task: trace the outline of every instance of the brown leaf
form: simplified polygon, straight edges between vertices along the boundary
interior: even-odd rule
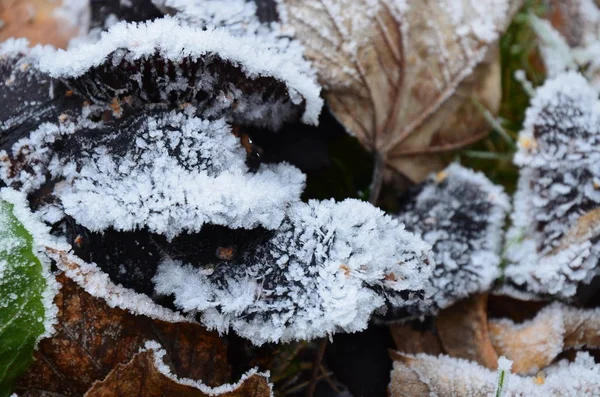
[[[466,359],[477,362],[485,367],[493,369],[497,367],[498,356],[491,342],[488,331],[487,312],[487,294],[476,294],[469,298],[461,301],[441,311],[436,320],[436,324],[439,336],[445,351],[451,356]]]
[[[211,388],[199,382],[188,379],[180,379],[173,375],[170,369],[162,361],[163,351],[157,343],[151,343],[148,350],[143,351],[134,356],[132,360],[125,364],[119,364],[102,382],[96,382],[84,397],[118,397],[122,396],[133,397],[201,397],[212,396],[235,397],[271,397],[271,388],[266,375],[252,371],[235,385],[227,385],[217,388]]]
[[[24,37],[28,39],[31,44],[50,44],[60,48],[65,48],[69,40],[78,33],[77,28],[68,22],[56,16],[55,12],[61,5],[63,1],[39,0],[0,0],[0,19],[4,24],[0,29],[0,42],[12,37]]]
[[[589,310],[577,309],[558,304],[553,304],[541,310],[536,317],[521,324],[517,324],[510,320],[493,320],[489,322],[490,337],[498,354],[503,355],[514,362],[513,369],[516,373],[532,374],[549,365],[562,352],[571,348],[577,349],[585,346],[595,348],[600,347],[600,309]]]
[[[437,396],[443,397],[466,396],[481,397],[498,395],[495,393],[498,377],[497,372],[482,367],[475,363],[444,356],[435,357],[422,354],[414,356],[395,354],[396,361],[391,374],[391,381],[388,389],[390,397]],[[598,374],[600,365],[594,363],[590,356],[582,353],[573,363],[562,362],[551,370],[545,378],[529,377],[507,374],[503,388],[505,396],[549,397],[600,395],[600,384]]]
[[[306,55],[314,62],[331,109],[351,133],[355,134],[365,147],[383,156],[388,165],[394,166],[413,180],[421,180],[431,169],[432,159],[413,156],[451,150],[472,142],[486,132],[481,117],[471,101],[474,96],[492,111],[497,110],[499,99],[499,75],[495,45],[499,33],[507,27],[514,12],[520,6],[521,0],[490,1],[443,1],[396,2],[389,0],[370,1],[358,0],[284,0],[290,24],[306,48]]]
[[[216,333],[208,331],[198,324],[190,323],[169,323],[131,314],[121,309],[109,307],[105,302],[90,295],[68,278],[62,275],[57,278],[62,287],[55,300],[59,310],[55,335],[40,342],[35,362],[16,388],[19,396],[41,396],[53,393],[69,396],[80,396],[88,390],[94,381],[104,379],[116,365],[129,361],[150,340],[160,341],[168,350],[167,359],[179,376],[198,379],[210,386],[218,386],[230,380],[230,369],[227,362],[227,349]]]
[[[390,324],[390,330],[396,346],[396,348],[399,352],[407,354],[413,354],[424,353],[432,355],[436,355],[444,353],[443,348],[437,336],[434,332],[427,330],[422,331],[415,328],[409,324]]]

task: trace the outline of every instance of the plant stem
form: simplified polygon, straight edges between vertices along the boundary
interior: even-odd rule
[[[385,168],[385,161],[383,156],[380,152],[375,152],[374,161],[374,165],[372,177],[371,189],[369,197],[369,202],[374,205],[376,205],[378,199],[382,188],[383,182],[383,175]]]
[[[328,338],[322,338],[319,342],[317,353],[314,361],[311,375],[310,380],[306,393],[306,397],[313,397],[316,387],[318,380],[318,376],[321,365],[322,359],[323,359],[326,348],[328,342]]]

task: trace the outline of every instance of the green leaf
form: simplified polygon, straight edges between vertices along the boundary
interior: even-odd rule
[[[33,354],[38,338],[45,333],[45,322],[46,312],[44,301],[45,293],[49,286],[45,274],[43,265],[35,254],[33,237],[15,215],[13,205],[0,199],[0,397],[9,396],[14,383],[26,370],[33,361]]]

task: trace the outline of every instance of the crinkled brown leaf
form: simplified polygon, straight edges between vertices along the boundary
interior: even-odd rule
[[[469,361],[443,356],[436,357],[422,354],[414,356],[399,354],[395,354],[396,361],[391,374],[391,380],[388,390],[390,397],[436,396],[443,397],[465,396],[480,397],[495,396],[498,375],[496,371],[492,371]],[[574,362],[570,363],[564,361],[548,369],[546,378],[524,377],[513,374],[508,374],[503,387],[503,396],[549,397],[580,396],[600,395],[600,364],[595,364],[593,358],[585,353],[579,353]]]
[[[481,136],[481,115],[471,101],[474,96],[492,111],[497,109],[499,98],[499,74],[495,45],[499,33],[507,27],[515,10],[519,7],[521,0],[490,1],[484,0],[398,2],[389,0],[285,0],[289,22],[306,48],[306,55],[315,63],[331,109],[351,133],[355,134],[365,147],[382,155],[387,163],[395,167],[415,181],[427,175],[436,161],[414,156],[450,150],[472,142]]]
[[[490,337],[497,352],[514,361],[513,371],[518,373],[532,374],[550,364],[562,352],[571,348],[580,348],[585,346],[593,348],[600,348],[600,309],[588,310],[574,308],[558,304],[553,304],[541,310],[536,317],[521,324],[517,324],[510,320],[493,320],[489,322]]]
[[[65,48],[70,38],[78,34],[76,26],[56,15],[55,11],[61,6],[62,1],[40,0],[0,0],[0,21],[4,22],[0,29],[0,42],[12,37],[25,37],[33,44],[50,44],[60,48]]]
[[[414,327],[410,324],[392,324],[390,327],[390,331],[398,351],[407,354],[415,354],[424,353],[432,355],[436,355],[444,353],[444,350],[438,337],[432,330],[421,330]]]
[[[461,301],[441,311],[436,320],[438,334],[445,351],[452,357],[467,359],[479,363],[485,367],[493,369],[497,367],[498,356],[491,342],[488,331],[487,312],[487,294],[476,294],[469,298]]]
[[[167,350],[167,359],[178,376],[200,380],[210,386],[218,386],[230,381],[230,369],[228,364],[226,347],[216,333],[208,331],[199,325],[191,323],[168,323],[141,316],[135,316],[124,310],[109,307],[105,302],[90,295],[64,275],[57,278],[63,287],[55,300],[59,310],[56,332],[52,338],[45,339],[40,342],[35,362],[15,389],[20,396],[45,396],[54,393],[65,396],[80,396],[88,390],[94,381],[102,380],[119,364],[126,363],[134,357],[147,341],[155,340],[163,344]]]
[[[271,397],[271,387],[266,376],[260,373],[252,372],[235,385],[227,385],[217,388],[211,388],[201,383],[185,378],[181,379],[172,374],[169,369],[162,361],[160,346],[156,344],[152,344],[149,349],[141,352],[134,356],[132,360],[125,364],[119,364],[103,381],[95,383],[84,397],[119,397],[123,396],[132,397],[204,397],[212,396],[233,397]]]

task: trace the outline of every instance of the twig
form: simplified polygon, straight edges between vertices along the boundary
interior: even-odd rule
[[[372,177],[371,189],[369,197],[369,202],[374,205],[376,205],[378,199],[382,188],[383,180],[383,175],[385,167],[385,161],[383,156],[380,152],[375,152],[374,161],[374,167]]]
[[[306,393],[306,397],[313,397],[319,377],[318,378],[319,370],[321,367],[321,363],[325,352],[328,341],[327,338],[322,338],[319,343],[317,354],[314,361],[311,375],[309,384]]]

